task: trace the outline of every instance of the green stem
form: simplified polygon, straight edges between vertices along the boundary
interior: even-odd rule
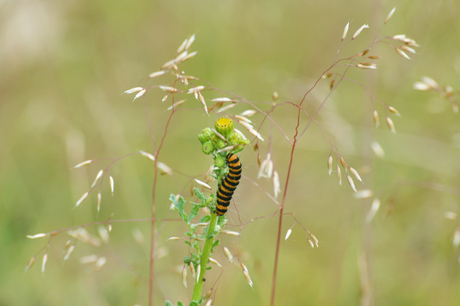
[[[207,232],[208,234],[202,253],[200,264],[201,268],[200,277],[195,284],[192,299],[194,301],[199,301],[202,295],[203,279],[205,275],[206,269],[209,259],[214,241],[214,234],[215,228],[218,218],[216,214],[212,213],[211,216],[209,227]]]

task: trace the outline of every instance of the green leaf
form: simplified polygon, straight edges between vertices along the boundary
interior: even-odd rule
[[[206,197],[196,188],[193,189],[195,194],[203,203],[206,202]]]
[[[200,207],[198,206],[193,206],[193,207],[188,217],[187,218],[187,223],[190,223],[193,218],[197,216],[198,212]]]
[[[185,200],[184,199],[182,196],[179,198],[179,201],[176,201],[176,196],[173,194],[171,194],[170,197],[171,202],[173,203],[175,208],[179,213],[182,219],[182,220],[186,221],[187,216],[185,212],[184,211]]]
[[[178,301],[178,306],[184,306],[184,304],[182,302]]]
[[[220,239],[218,239],[215,241],[214,242],[212,246],[214,248],[218,246],[219,244],[220,246]]]
[[[166,306],[173,306],[173,304],[168,300],[166,300]]]
[[[206,215],[200,219],[199,223],[205,223],[210,221],[210,216],[208,215]]]
[[[196,301],[192,301],[189,305],[190,306],[199,306],[199,305]]]

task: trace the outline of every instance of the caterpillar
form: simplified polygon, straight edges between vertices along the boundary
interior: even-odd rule
[[[229,172],[222,181],[222,182],[219,186],[217,194],[217,206],[215,211],[216,215],[220,216],[224,215],[227,211],[229,205],[233,194],[238,184],[241,177],[242,169],[242,165],[239,159],[235,154],[229,153],[227,156],[227,163],[229,168]]]

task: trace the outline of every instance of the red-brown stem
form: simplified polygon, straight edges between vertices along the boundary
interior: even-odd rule
[[[154,279],[155,249],[155,219],[156,197],[156,187],[158,175],[158,168],[157,166],[158,156],[164,143],[165,138],[167,134],[169,125],[174,114],[175,110],[173,109],[170,115],[166,124],[164,133],[157,151],[155,155],[154,172],[154,180],[152,188],[152,208],[151,231],[151,238],[150,245],[151,243],[150,256],[150,261],[149,284],[149,306],[153,306],[154,283]],[[174,102],[174,95],[173,100]],[[145,101],[144,106],[145,108]]]
[[[279,212],[279,217],[278,232],[276,244],[275,255],[274,271],[273,275],[272,286],[271,301],[270,306],[274,306],[275,302],[276,283],[278,267],[279,258],[280,244],[282,225],[283,214],[286,197],[288,185],[292,167],[293,159],[294,152],[297,140],[298,130],[300,123],[300,118],[301,110],[299,106],[298,112],[297,125],[295,129],[296,133],[295,133],[292,146],[290,160],[286,180],[283,196],[283,200],[282,200]]]

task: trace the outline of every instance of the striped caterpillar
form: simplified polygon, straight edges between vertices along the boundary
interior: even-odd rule
[[[222,182],[219,186],[217,194],[217,206],[215,211],[216,215],[220,216],[224,215],[227,211],[229,205],[233,194],[238,184],[241,177],[242,169],[242,165],[239,159],[235,154],[229,153],[227,156],[227,163],[229,168],[229,172],[222,181]]]

